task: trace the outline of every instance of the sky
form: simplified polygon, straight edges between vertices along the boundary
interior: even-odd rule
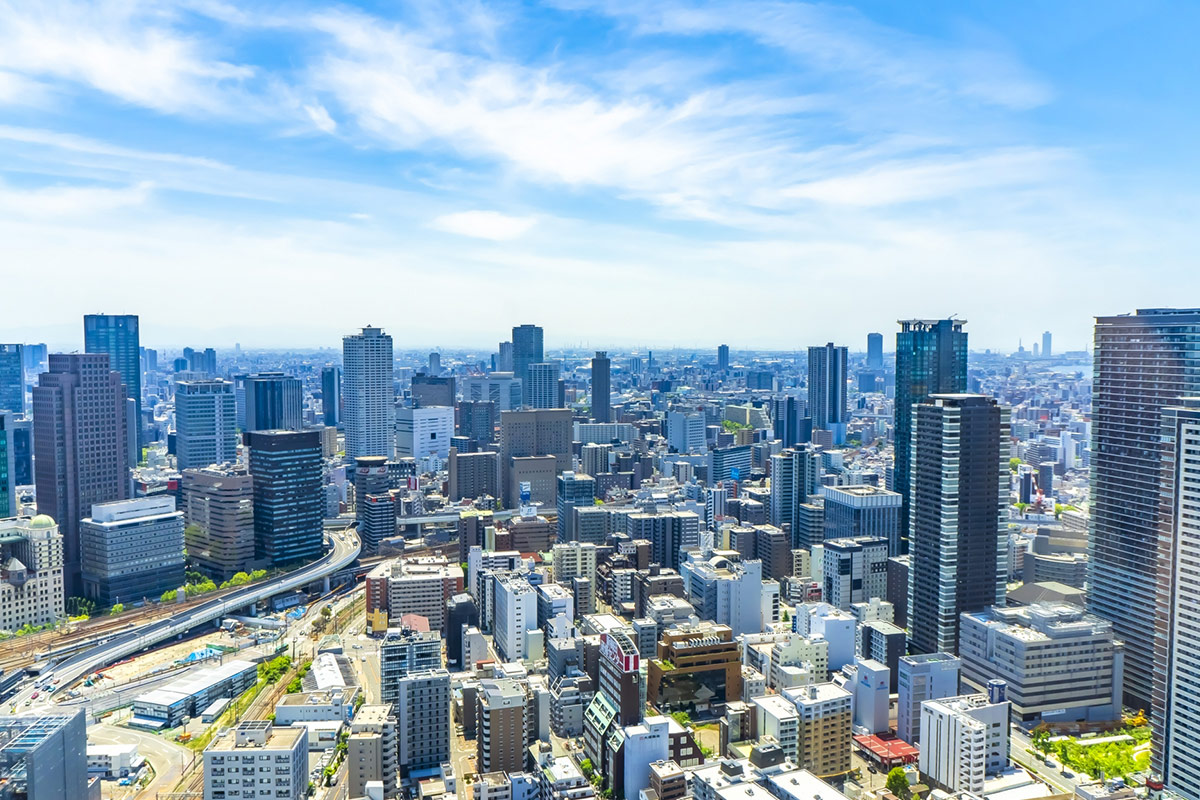
[[[548,346],[798,348],[830,341],[863,350],[867,331],[895,332],[897,318],[957,316],[968,320],[972,348],[1013,349],[1050,329],[1060,350],[1087,346],[1093,316],[1152,306],[1200,306],[1196,243],[1200,55],[1190,37],[1200,23],[1200,4],[1154,2],[879,2],[850,4],[588,0],[327,4],[162,0],[0,2],[0,341],[48,341],[55,349],[81,346],[83,313],[137,313],[148,346],[338,347],[340,336],[372,323],[392,333],[398,348],[495,346],[516,323],[540,323]]]

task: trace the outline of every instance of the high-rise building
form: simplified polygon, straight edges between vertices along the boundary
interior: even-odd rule
[[[282,430],[299,430],[302,426],[303,389],[300,379],[279,372],[249,375],[244,379],[246,424],[245,431]]]
[[[835,445],[844,444],[847,423],[849,418],[847,406],[847,348],[828,344],[824,346],[808,347],[808,405],[814,428],[831,431]]]
[[[560,408],[564,406],[559,400],[559,380],[561,369],[560,363],[555,361],[530,364],[527,371],[528,379],[525,384],[525,404],[531,408],[537,409]]]
[[[912,522],[911,556],[913,573],[909,585],[909,609],[907,617],[911,626],[911,650],[918,653],[958,652],[959,615],[1004,603],[1007,574],[1007,538],[1000,522],[1002,509],[1006,505],[1009,474],[1009,411],[992,399],[981,395],[935,394],[913,409],[914,466],[911,480]]]
[[[942,652],[902,656],[899,660],[897,685],[898,693],[897,716],[897,734],[900,739],[911,744],[918,744],[921,734],[921,706],[923,702],[958,696],[959,692],[959,675],[961,663],[957,657]]]
[[[883,368],[883,336],[881,333],[873,332],[867,334],[867,354],[866,365],[869,370],[879,370]]]
[[[611,421],[611,363],[605,351],[597,351],[591,363],[591,418],[598,423],[606,423]]]
[[[535,592],[526,579],[511,573],[501,573],[496,576],[494,583],[495,610],[494,615],[494,645],[500,658],[506,661],[522,661],[528,657],[526,632],[537,629],[537,600]]]
[[[276,726],[268,720],[245,720],[233,728],[220,730],[203,752],[204,800],[219,800],[236,797],[242,800],[300,800],[308,794],[308,732],[305,726]]]
[[[201,571],[218,581],[227,580],[255,560],[254,481],[245,466],[226,464],[182,471],[181,479],[186,541],[189,557]]]
[[[168,494],[95,504],[91,510],[91,516],[81,521],[81,553],[84,596],[95,601],[101,609],[128,601],[152,599],[183,585],[185,576],[184,514],[175,509],[175,499]]]
[[[518,504],[520,493],[519,482],[514,479],[514,460],[541,457],[553,457],[545,480],[531,481],[531,502],[549,505],[556,501],[556,476],[572,466],[572,411],[565,409],[540,409],[525,411],[506,411],[501,413],[500,450],[504,506],[511,509]]]
[[[398,777],[399,773],[398,756],[399,752],[396,717],[391,704],[375,705],[363,705],[357,711],[350,726],[350,735],[347,740],[347,761],[349,797],[353,798],[366,797],[366,783],[377,780],[383,784],[385,798],[395,797],[399,791]]]
[[[1050,331],[1045,331],[1042,336],[1042,341],[1041,356],[1044,358],[1048,358],[1052,356],[1052,335]]]
[[[681,453],[704,453],[706,440],[706,424],[704,415],[700,413],[692,413],[680,411],[669,411],[666,418],[668,444],[675,451]]]
[[[63,568],[63,539],[54,520],[44,514],[33,517],[13,517],[0,520],[0,562],[5,568],[0,574],[0,630],[15,631],[27,625],[39,626],[61,619],[64,614]]]
[[[525,762],[525,750],[530,738],[532,710],[528,708],[529,702],[525,687],[511,679],[481,681],[477,701],[477,750],[476,767],[479,773],[504,772],[516,772],[521,770]]]
[[[908,553],[911,525],[910,496],[912,453],[912,411],[917,404],[922,403],[932,394],[965,392],[967,388],[967,335],[963,328],[965,320],[912,320],[900,320],[901,331],[897,332],[894,434],[894,487],[903,497],[900,521],[901,551]]]
[[[849,770],[851,765],[852,695],[850,691],[832,683],[817,683],[785,689],[782,694],[796,705],[799,717],[797,736],[797,765],[819,777],[841,774]]]
[[[454,502],[463,499],[473,500],[486,495],[497,499],[501,494],[500,463],[498,453],[491,450],[471,453],[459,453],[456,448],[451,448],[449,452],[448,466],[449,480],[449,499]]]
[[[20,344],[0,344],[0,411],[10,411],[16,416],[23,416],[26,410],[25,397],[25,357],[24,346]]]
[[[58,800],[62,798],[85,798],[89,796],[88,789],[89,780],[87,750],[86,715],[81,709],[68,714],[8,716],[0,717],[0,795],[7,800]]]
[[[398,721],[399,761],[403,778],[413,772],[437,767],[450,760],[450,715],[451,697],[450,674],[445,668],[413,672],[398,680],[398,697],[394,704]]]
[[[323,368],[321,375],[323,421],[326,426],[339,427],[342,422],[342,370],[340,366],[331,365]]]
[[[530,402],[530,369],[531,365],[544,362],[543,335],[543,328],[530,324],[524,324],[512,329],[512,372],[522,383],[523,388],[522,401],[527,406]]]
[[[243,435],[249,454],[249,468],[254,484],[255,557],[267,559],[273,566],[313,560],[321,556],[323,546],[323,502],[320,490],[322,482],[322,459],[320,436],[314,431],[251,431]]]
[[[1092,391],[1091,497],[1088,564],[1088,610],[1113,622],[1115,636],[1126,643],[1125,703],[1138,708],[1150,708],[1154,672],[1163,666],[1154,662],[1154,642],[1159,531],[1161,452],[1159,420],[1163,407],[1177,405],[1182,397],[1200,396],[1200,376],[1189,366],[1200,354],[1200,309],[1140,309],[1133,315],[1096,318]]]
[[[813,542],[798,542],[800,507],[809,502],[809,497],[817,493],[821,473],[820,456],[809,444],[802,447],[786,449],[771,457],[770,510],[770,522],[781,529],[791,529],[793,547],[809,547]]]
[[[137,315],[109,315],[97,314],[84,316],[84,348],[86,353],[108,354],[110,368],[118,373],[125,388],[126,396],[134,401],[135,411],[134,415],[135,429],[127,432],[135,443],[140,443],[142,422],[142,380],[139,338],[139,319]]]
[[[921,705],[921,744],[918,764],[921,774],[928,777],[934,785],[952,793],[967,792],[981,797],[987,776],[998,774],[1008,766],[1009,744],[1009,706],[1001,686],[997,688],[989,687],[989,694],[978,694],[926,701]]]
[[[489,400],[472,401],[464,400],[457,404],[457,419],[456,428],[459,435],[467,437],[473,449],[484,449],[495,442],[495,430],[498,420],[497,404]]]
[[[94,504],[129,498],[130,493],[127,396],[118,373],[110,369],[108,354],[54,354],[49,357],[49,371],[41,375],[33,393],[36,497],[38,509],[57,520],[64,540],[65,590],[69,596],[81,596],[82,588],[78,525]]]
[[[393,350],[392,338],[380,329],[367,326],[360,333],[343,337],[344,400],[343,419],[346,435],[346,455],[351,458],[370,455],[390,457],[393,453],[394,423]]]
[[[427,374],[418,373],[412,377],[411,387],[412,405],[418,408],[430,406],[438,406],[453,407],[457,400],[456,379],[452,376],[441,376],[436,373]]]
[[[867,537],[828,539],[824,540],[824,601],[843,610],[850,610],[852,604],[866,602],[873,598],[883,598],[886,593],[888,543],[886,539]]]
[[[699,551],[692,551],[679,569],[684,585],[687,599],[695,608],[700,617],[730,627],[735,635],[760,633],[763,628],[763,614],[762,610],[763,582],[762,561],[756,560],[733,562],[723,556],[704,558]]]
[[[559,475],[557,481],[557,541],[562,542],[576,541],[573,508],[594,505],[596,494],[596,482],[594,478],[584,473],[578,473],[568,470]]]
[[[417,631],[407,628],[388,628],[379,646],[380,698],[385,703],[396,704],[400,698],[400,681],[410,675],[440,669],[442,665],[441,656],[442,640],[438,633],[430,631]]]
[[[17,480],[15,418],[13,412],[0,408],[0,519],[16,516],[19,511],[16,492]]]
[[[1200,523],[1193,510],[1200,506],[1200,423],[1200,401],[1190,398],[1162,410],[1163,467],[1161,475],[1162,500],[1158,554],[1156,618],[1152,705],[1152,767],[1162,778],[1166,787],[1186,797],[1200,797],[1200,753],[1194,745],[1200,735],[1200,646],[1200,544]]]
[[[176,419],[176,455],[178,469],[185,470],[236,461],[237,445],[236,406],[232,383],[214,378],[214,380],[181,381],[177,384],[175,397]]]
[[[454,434],[455,414],[453,406],[422,406],[418,408],[397,407],[395,411],[396,429],[395,447],[397,459],[412,458],[420,462],[430,458],[445,459],[449,457],[450,441]]]
[[[791,395],[772,398],[771,405],[771,416],[774,438],[780,440],[784,447],[793,447],[810,441],[812,434],[812,420],[807,415],[807,401]]]
[[[880,538],[887,540],[890,555],[896,555],[899,551],[899,520],[903,497],[898,493],[870,485],[827,487],[823,490],[825,539],[854,538],[864,536]]]
[[[730,350],[728,344],[720,344],[717,349],[717,369],[721,371],[728,371],[730,361],[729,354]]]
[[[625,631],[617,629],[600,634],[599,669],[599,688],[612,702],[617,714],[614,721],[619,726],[633,725],[641,720],[644,694],[643,675],[640,666],[640,654],[636,644]]]

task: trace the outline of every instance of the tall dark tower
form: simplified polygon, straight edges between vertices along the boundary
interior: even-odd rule
[[[139,340],[139,318],[135,315],[106,315],[99,314],[84,316],[84,349],[86,353],[103,353],[108,355],[110,367],[119,374],[129,397],[135,402],[135,430],[131,432],[137,439],[139,446],[142,440],[142,400],[141,355]]]
[[[610,360],[605,351],[597,351],[591,363],[592,369],[591,377],[592,399],[592,417],[596,422],[611,423],[611,397]]]
[[[883,368],[883,337],[881,333],[873,332],[867,334],[867,360],[866,365],[869,370],[879,370]]]
[[[527,405],[530,401],[530,385],[531,381],[530,370],[531,365],[544,362],[543,335],[543,328],[530,324],[524,324],[512,329],[512,364],[514,376],[522,381],[522,402]]]
[[[967,335],[963,328],[965,320],[912,320],[900,320],[901,331],[897,333],[894,438],[894,488],[904,496],[900,520],[901,548],[907,554],[911,527],[910,498],[912,431],[911,409],[935,393],[964,393],[967,389]]]
[[[729,346],[726,344],[722,344],[718,346],[717,355],[717,366],[718,370],[725,371],[729,369]]]

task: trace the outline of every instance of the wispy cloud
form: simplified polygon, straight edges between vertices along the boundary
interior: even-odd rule
[[[495,241],[507,241],[515,239],[525,234],[537,223],[534,217],[516,217],[493,211],[474,210],[443,215],[432,220],[431,227],[441,231],[470,237]]]

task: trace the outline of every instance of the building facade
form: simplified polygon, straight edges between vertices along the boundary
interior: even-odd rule
[[[16,631],[27,625],[38,626],[64,618],[64,562],[62,537],[53,519],[45,515],[0,519],[0,624],[0,630]]]
[[[392,456],[394,448],[394,418],[393,353],[392,338],[380,329],[367,326],[358,334],[343,337],[343,421],[346,439],[346,455],[351,458],[362,456]]]
[[[249,469],[254,485],[255,558],[268,560],[271,565],[282,565],[318,559],[323,551],[323,501],[320,492],[322,481],[322,460],[320,436],[314,431],[251,431],[243,436],[249,452]]]
[[[81,521],[81,547],[84,596],[97,602],[98,607],[106,608],[120,602],[157,598],[165,592],[176,589],[184,584],[185,570],[184,514],[176,510],[174,497],[168,495],[130,499],[93,505],[90,517]]]
[[[185,470],[236,461],[238,440],[236,418],[236,405],[232,382],[220,380],[198,380],[177,382],[175,397],[176,425],[176,457],[178,470]]]

